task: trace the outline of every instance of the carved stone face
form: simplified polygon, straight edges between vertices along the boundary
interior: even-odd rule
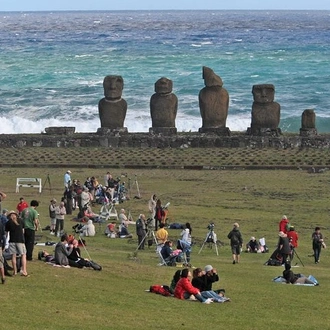
[[[274,101],[275,91],[274,85],[268,84],[264,84],[260,85],[254,85],[252,91],[253,96],[254,98],[254,102],[259,103],[271,103]]]
[[[164,77],[163,77],[156,81],[155,86],[155,92],[159,94],[167,94],[172,92],[172,88],[173,86],[172,81]]]
[[[103,82],[104,92],[104,96],[108,99],[117,99],[121,98],[124,82],[123,84],[123,79],[121,76],[117,76],[111,75],[113,76],[107,76],[105,77]]]

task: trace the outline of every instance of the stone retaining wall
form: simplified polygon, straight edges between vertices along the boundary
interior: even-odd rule
[[[14,148],[33,147],[66,148],[79,147],[88,147],[121,148],[129,147],[142,148],[237,148],[277,148],[281,149],[294,148],[329,148],[330,144],[330,134],[305,136],[299,135],[284,135],[274,136],[270,135],[258,136],[253,136],[240,133],[231,132],[231,136],[219,136],[215,134],[204,134],[195,132],[189,133],[180,133],[173,135],[152,134],[148,133],[132,133],[108,132],[108,134],[88,133],[75,133],[67,129],[60,131],[56,134],[54,129],[46,129],[47,134],[4,134],[0,135],[0,147],[5,148],[16,147]]]

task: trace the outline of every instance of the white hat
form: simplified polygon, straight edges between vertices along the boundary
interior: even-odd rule
[[[214,270],[212,269],[214,268],[210,265],[206,265],[204,269],[206,273],[207,272]]]
[[[67,170],[67,173],[71,174],[72,172],[69,170]]]

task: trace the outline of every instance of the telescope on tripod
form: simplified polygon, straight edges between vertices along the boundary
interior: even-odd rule
[[[207,227],[209,231],[208,232],[204,241],[198,253],[199,254],[203,249],[206,243],[208,243],[212,249],[212,245],[214,245],[217,256],[218,256],[217,238],[217,236],[215,232],[214,231],[215,224],[214,223],[210,223]]]

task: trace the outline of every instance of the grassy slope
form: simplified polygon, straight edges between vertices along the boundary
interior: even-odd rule
[[[327,296],[330,287],[328,270],[330,263],[327,250],[322,250],[321,263],[316,266],[308,255],[311,251],[310,236],[315,225],[321,225],[324,236],[328,237],[328,187],[330,173],[310,174],[302,170],[288,171],[206,171],[149,169],[144,170],[112,169],[111,165],[119,161],[111,154],[104,161],[104,169],[75,168],[72,176],[83,181],[88,175],[96,175],[101,181],[108,168],[116,176],[127,172],[125,180],[137,178],[142,198],[124,202],[123,207],[130,210],[135,219],[141,211],[147,213],[147,201],[155,191],[165,203],[170,201],[169,218],[171,222],[192,222],[194,240],[198,243],[193,247],[192,262],[195,267],[211,264],[219,270],[221,280],[215,287],[225,287],[232,303],[204,305],[177,300],[143,292],[153,284],[168,284],[176,269],[172,267],[157,267],[158,260],[153,249],[138,253],[138,260],[132,259],[136,246],[136,238],[132,241],[106,238],[103,234],[104,224],[99,230],[95,238],[87,238],[87,248],[90,255],[104,267],[101,272],[73,269],[59,269],[34,260],[28,264],[29,278],[9,278],[5,286],[0,286],[2,301],[2,315],[6,315],[5,321],[7,329],[39,329],[77,328],[92,329],[163,329],[192,328],[197,326],[233,329],[276,329],[289,325],[294,328],[311,329],[328,327]],[[270,254],[243,255],[241,264],[232,266],[229,246],[226,236],[235,221],[239,221],[245,241],[251,236],[265,237],[272,253],[277,241],[278,223],[282,214],[286,214],[295,226],[300,236],[299,255],[305,266],[294,269],[307,275],[312,273],[322,284],[318,287],[303,287],[275,284],[270,281],[273,277],[281,274],[283,268],[262,266]],[[42,226],[48,225],[47,203],[53,196],[59,199],[62,193],[63,169],[53,168],[25,168],[3,167],[1,171],[1,188],[9,195],[3,206],[9,209],[15,208],[19,197],[23,195],[28,200],[35,198],[41,201],[39,209]],[[47,183],[41,196],[35,189],[22,188],[19,194],[14,194],[16,177],[40,177],[44,180],[49,172],[51,182],[51,189]],[[214,249],[206,247],[198,254],[202,242],[207,232],[207,223],[215,221],[218,238],[225,243],[216,256]],[[63,157],[61,166],[78,163],[76,151],[67,151],[65,155],[59,150]],[[281,159],[285,151],[280,151],[281,157],[274,152],[263,157],[263,153],[253,155],[258,161],[266,163],[268,158]],[[220,159],[221,153],[232,154],[231,159],[241,162],[232,150],[216,150],[208,159]],[[185,158],[187,164],[204,163],[206,158],[196,158],[195,162]],[[66,228],[70,233],[73,223],[67,215]],[[54,239],[47,232],[43,232],[41,241]],[[178,239],[179,231],[169,230],[171,238]],[[15,159],[25,158],[24,153],[20,152]],[[132,197],[137,193],[135,185],[131,190]],[[167,157],[165,151],[160,150],[160,156]],[[35,246],[35,255],[42,247]],[[311,162],[313,152],[305,161]],[[7,162],[9,158],[2,157],[2,163]],[[42,155],[38,153],[33,156],[39,159]],[[134,225],[131,230],[134,234]]]

